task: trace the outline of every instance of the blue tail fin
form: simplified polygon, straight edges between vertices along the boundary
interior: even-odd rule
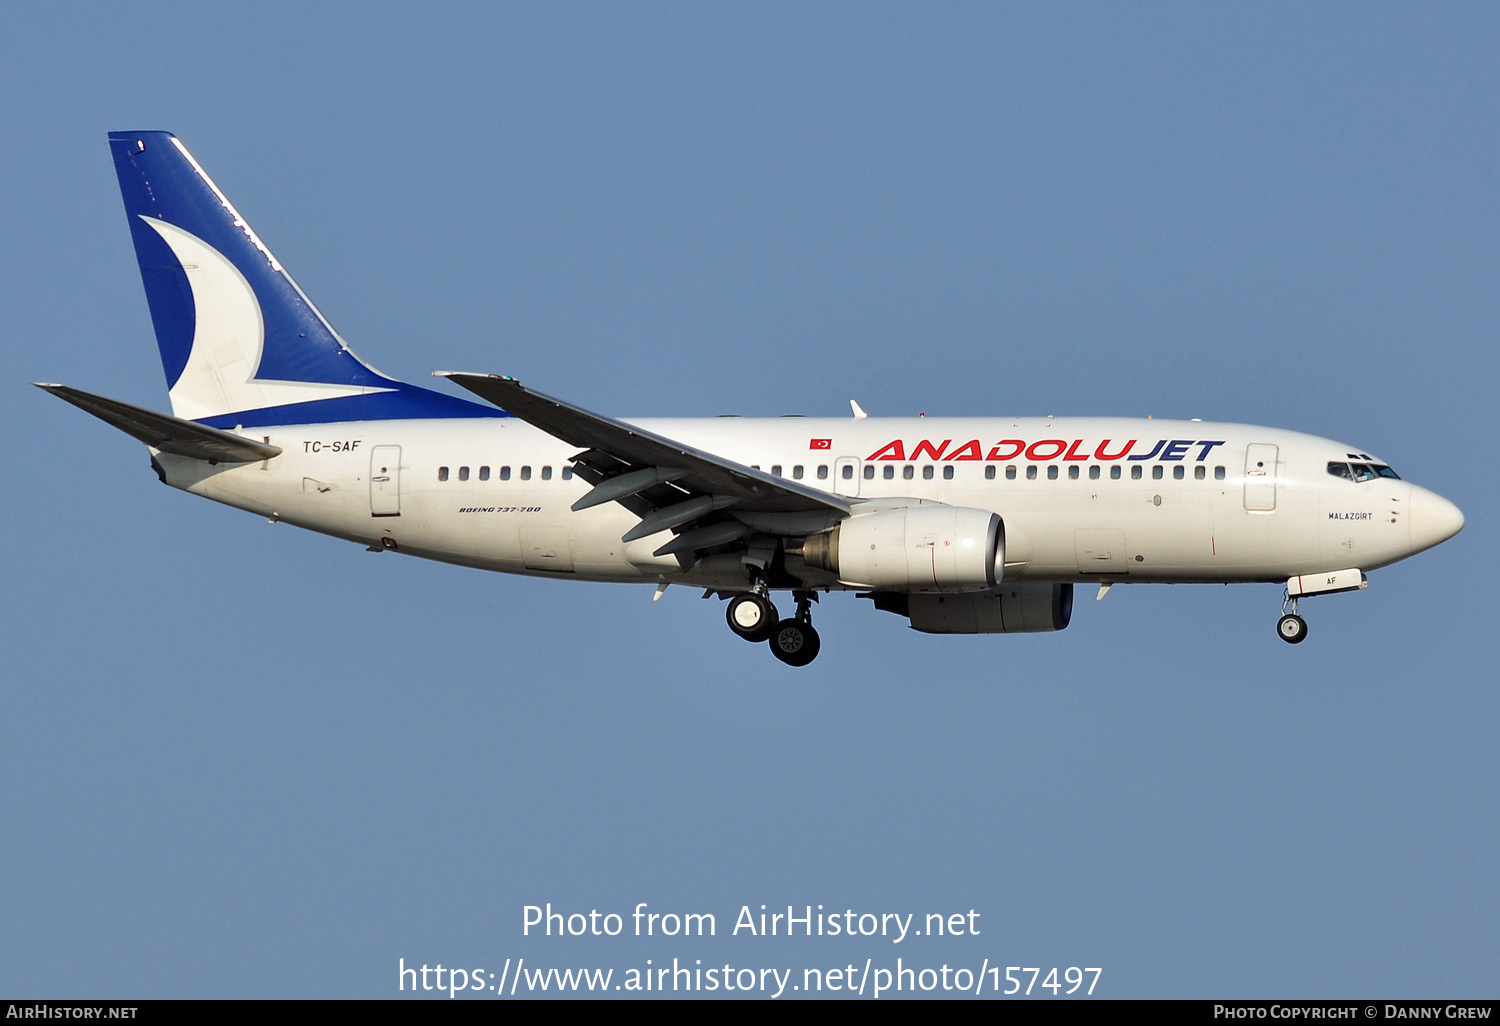
[[[388,378],[360,361],[175,136],[154,132],[110,132],[110,144],[160,350],[174,415],[220,427],[423,417],[494,416],[499,411]]]

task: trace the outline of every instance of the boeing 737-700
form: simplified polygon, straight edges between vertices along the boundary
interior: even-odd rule
[[[534,391],[508,376],[441,372],[484,403],[390,379],[358,359],[179,140],[168,132],[111,132],[109,140],[168,386],[172,416],[53,383],[39,386],[144,442],[162,483],[270,518],[388,551],[508,573],[585,581],[689,585],[726,600],[729,629],[792,665],[806,665],[820,650],[810,608],[819,594],[850,590],[932,634],[1060,631],[1070,622],[1074,587],[1149,582],[1272,582],[1285,587],[1277,633],[1292,644],[1306,637],[1300,597],[1366,588],[1367,573],[1440,543],[1460,531],[1464,517],[1451,502],[1406,480],[1363,447],[1280,429],[1223,423],[1105,418],[868,418],[854,401],[850,418],[619,420]],[[796,612],[783,619],[772,598],[789,591]]]

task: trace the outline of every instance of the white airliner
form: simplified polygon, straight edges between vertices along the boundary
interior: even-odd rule
[[[117,132],[109,139],[169,388],[173,417],[54,383],[39,386],[144,442],[163,483],[260,515],[385,550],[507,573],[593,581],[689,585],[726,599],[729,629],[791,665],[806,665],[820,649],[809,611],[820,593],[852,590],[932,634],[1058,631],[1070,622],[1074,586],[1148,582],[1276,582],[1286,587],[1277,633],[1292,644],[1306,637],[1299,597],[1365,588],[1368,572],[1438,544],[1460,531],[1464,516],[1451,502],[1406,480],[1362,448],[1285,430],[1234,424],[1104,418],[868,418],[854,402],[852,418],[618,420],[591,412],[492,374],[440,373],[487,402],[461,399],[386,377],[358,359],[176,137],[165,132]],[[771,599],[790,591],[796,613],[784,620]]]

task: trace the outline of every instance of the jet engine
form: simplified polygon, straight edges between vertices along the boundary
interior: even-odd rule
[[[993,512],[941,504],[925,504],[854,515],[828,531],[805,538],[801,555],[809,565],[834,572],[842,583],[877,590],[947,594],[993,590],[1004,573],[1004,542],[1001,518]]]

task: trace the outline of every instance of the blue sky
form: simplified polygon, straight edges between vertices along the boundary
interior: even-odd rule
[[[1497,781],[1491,443],[1496,375],[1500,13],[1491,5],[755,5],[269,5],[251,8],[30,5],[9,12],[0,51],[6,141],[0,259],[7,524],[2,629],[8,660],[0,733],[0,994],[77,997],[396,997],[397,964],[644,967],[647,960],[803,968],[848,964],[1101,966],[1104,997],[1496,996]],[[1336,438],[1372,452],[1464,508],[1467,530],[1441,548],[1372,575],[1369,591],[1308,601],[1311,638],[1295,649],[1275,639],[1276,587],[1119,587],[1101,604],[1083,593],[1068,631],[1039,637],[931,638],[847,595],[820,604],[821,658],[794,672],[728,634],[720,606],[686,592],[531,581],[373,554],[160,488],[139,445],[28,386],[51,379],[165,410],[166,395],[104,134],[133,127],[176,131],[358,352],[383,371],[419,382],[434,368],[495,371],[618,416],[843,414],[852,395],[874,414],[1150,414],[1269,424]],[[980,936],[907,940],[727,936],[741,905],[884,913],[980,912]],[[549,902],[563,911],[714,913],[720,935],[706,939],[523,937],[522,907]]]

